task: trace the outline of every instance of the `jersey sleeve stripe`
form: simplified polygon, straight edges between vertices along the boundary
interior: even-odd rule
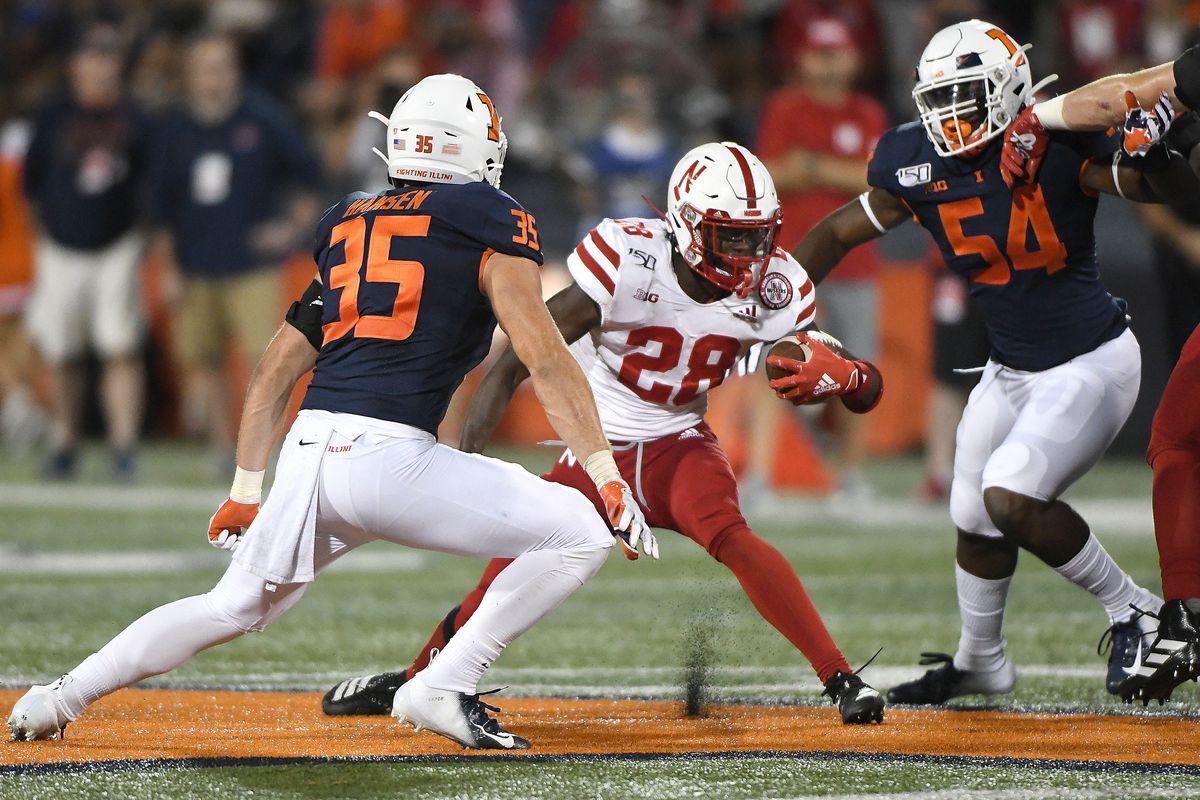
[[[798,299],[803,301],[811,295],[815,286],[810,278],[808,278],[803,285],[801,285],[797,293]]]
[[[801,311],[797,319],[795,327],[796,330],[804,329],[815,321],[816,313],[815,305],[811,304]]]
[[[615,293],[615,282],[581,243],[574,251],[581,261],[595,277],[607,292],[611,295]]]
[[[487,296],[483,281],[484,271],[486,265],[491,256],[495,254],[495,250],[489,247],[484,250],[480,259],[478,274],[478,287],[481,294]]]
[[[619,267],[620,259],[618,254],[599,234],[594,228],[589,235],[590,240],[600,252],[611,264],[614,270]]]

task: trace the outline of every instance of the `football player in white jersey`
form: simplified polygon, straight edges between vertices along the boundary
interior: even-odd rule
[[[833,339],[806,333],[814,319],[814,288],[800,264],[774,244],[782,217],[771,175],[749,150],[733,143],[708,143],[688,152],[675,168],[669,187],[666,219],[605,219],[583,239],[566,262],[574,282],[547,302],[551,313],[589,379],[606,433],[651,525],[676,530],[699,544],[732,571],[759,612],[808,658],[846,723],[882,721],[884,699],[853,672],[829,634],[794,570],[777,550],[750,530],[740,510],[735,476],[715,436],[704,421],[708,391],[721,383],[750,348],[795,334],[813,351],[806,364],[773,358],[769,362],[792,373],[772,383],[781,396],[798,403],[838,396],[852,409],[863,413],[876,405],[883,386],[876,367],[845,355]],[[446,617],[409,671],[349,678],[328,691],[322,707],[330,714],[384,713],[391,708],[391,695],[426,663],[473,614],[489,584],[506,563],[501,558],[491,563],[477,588]],[[489,371],[473,398],[461,446],[471,452],[481,451],[516,389],[529,374],[509,348]],[[598,505],[600,501],[574,453],[567,449],[545,478],[577,489]]]

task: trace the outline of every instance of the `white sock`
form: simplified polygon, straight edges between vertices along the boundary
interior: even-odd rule
[[[214,609],[206,594],[182,599],[152,610],[131,624],[102,648],[69,672],[59,689],[63,703],[72,720],[77,718],[89,705],[105,695],[148,677],[169,671],[204,649],[236,638],[243,632]]]
[[[1140,606],[1145,603],[1149,594],[1136,585],[1129,576],[1115,563],[1095,536],[1089,533],[1089,538],[1078,554],[1065,564],[1054,569],[1062,576],[1094,595],[1103,606],[1112,622],[1127,620],[1134,612],[1129,604],[1137,602]]]
[[[498,575],[484,596],[478,609],[425,670],[420,673],[423,683],[432,688],[475,695],[480,678],[505,647],[553,610],[597,571],[608,555],[609,549],[587,550],[543,550],[526,552],[516,559]]]
[[[956,563],[955,567],[956,583],[961,622],[960,641],[954,659],[954,666],[960,670],[989,672],[1000,668],[1004,661],[1006,643],[1001,634],[1007,594],[1012,580],[1011,576],[1003,579],[984,579],[969,573]]]

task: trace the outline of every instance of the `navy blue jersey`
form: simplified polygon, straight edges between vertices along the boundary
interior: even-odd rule
[[[407,424],[435,434],[452,396],[466,374],[483,360],[490,347],[496,321],[480,283],[482,266],[494,251],[543,262],[534,218],[506,193],[481,182],[459,185],[433,184],[389,190],[376,194],[352,193],[326,212],[318,226],[314,254],[323,288],[323,342],[302,408],[357,414]]]
[[[1118,336],[1126,327],[1124,304],[1113,298],[1101,283],[1095,250],[1094,221],[1098,198],[1081,187],[1081,173],[1088,159],[1110,155],[1115,146],[1106,134],[1053,133],[1036,182],[1010,192],[999,173],[1000,143],[995,141],[977,158],[939,157],[920,123],[910,123],[890,130],[880,140],[868,168],[868,183],[902,198],[937,244],[948,267],[969,280],[970,294],[985,319],[995,361],[1019,370],[1039,371],[1061,364]]]

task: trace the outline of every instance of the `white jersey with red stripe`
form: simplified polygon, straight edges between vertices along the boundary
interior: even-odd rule
[[[600,309],[601,326],[572,345],[572,351],[583,367],[591,385],[606,435],[613,441],[645,441],[683,431],[701,422],[707,407],[707,391],[719,385],[753,346],[778,340],[813,322],[815,289],[803,268],[786,252],[778,248],[763,273],[759,288],[743,300],[734,295],[707,304],[693,300],[681,289],[673,268],[674,247],[666,222],[658,219],[606,219],[590,232],[568,258],[567,265],[573,279]]]

